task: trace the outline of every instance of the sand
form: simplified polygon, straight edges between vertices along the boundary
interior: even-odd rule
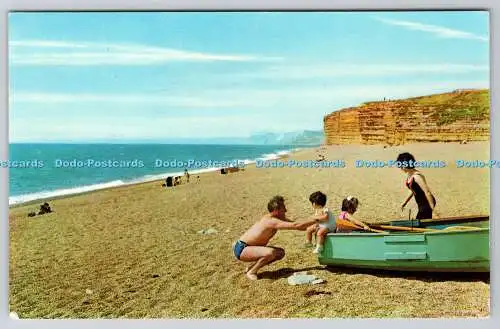
[[[329,209],[338,209],[343,196],[354,195],[362,202],[356,217],[369,222],[407,217],[409,213],[401,214],[400,206],[409,192],[403,187],[404,174],[397,168],[355,169],[354,160],[394,160],[400,151],[410,151],[419,160],[445,160],[448,164],[447,168],[422,169],[438,203],[436,214],[441,217],[489,213],[490,174],[487,169],[455,169],[454,159],[489,159],[489,143],[465,144],[418,144],[395,147],[348,145],[328,147],[328,160],[345,159],[346,168],[248,168],[241,172],[224,175],[215,172],[202,174],[199,183],[193,176],[192,183],[165,190],[159,181],[121,187],[50,201],[54,213],[28,219],[27,212],[36,211],[38,204],[13,207],[10,211],[10,308],[22,318],[182,318],[411,317],[473,317],[489,315],[489,278],[473,276],[419,275],[325,269],[308,249],[304,249],[305,232],[281,231],[271,242],[286,249],[287,254],[283,260],[263,268],[258,281],[252,282],[244,277],[244,264],[235,260],[231,248],[233,242],[265,212],[268,200],[278,193],[286,198],[289,218],[301,220],[313,213],[307,196],[318,189],[327,194]],[[327,282],[316,286],[288,286],[286,278],[297,271],[308,271]],[[297,160],[316,159],[315,149],[306,149],[292,155]],[[218,231],[213,234],[197,233],[210,227]],[[408,207],[416,214],[416,206],[412,200]]]

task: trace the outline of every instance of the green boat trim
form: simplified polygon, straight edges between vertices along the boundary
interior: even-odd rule
[[[468,226],[489,227],[489,215],[480,214],[482,215],[474,215],[454,217],[446,217],[433,219],[415,220],[402,220],[400,219],[383,222],[378,222],[375,224],[384,225],[399,226],[403,226],[425,228],[438,228],[438,229],[450,226],[455,226],[459,225]]]

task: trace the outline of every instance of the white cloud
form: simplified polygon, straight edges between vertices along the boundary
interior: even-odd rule
[[[174,61],[184,61],[207,62],[218,61],[239,62],[277,61],[283,58],[243,54],[215,54],[189,51],[167,48],[133,44],[124,44],[85,42],[74,42],[43,40],[14,40],[9,42],[9,60],[11,65],[67,66],[125,65],[156,65]]]
[[[324,103],[328,105],[333,105],[344,100],[357,100],[361,99],[361,102],[388,97],[392,98],[417,96],[435,93],[451,91],[455,89],[468,88],[479,88],[477,89],[489,88],[489,81],[487,80],[451,81],[442,80],[440,81],[430,81],[415,83],[385,84],[370,83],[342,84],[335,82],[318,87],[310,86],[299,87],[295,86],[287,88],[273,89],[253,89],[243,88],[239,89],[205,90],[196,94],[200,97],[214,100],[221,99],[251,107],[267,107],[274,108],[276,112],[280,112],[280,106],[289,109],[311,107]]]
[[[180,96],[176,96],[153,94],[92,94],[74,93],[70,94],[58,93],[30,92],[14,92],[9,95],[9,104],[31,103],[48,104],[81,104],[96,103],[100,104],[107,103],[120,103],[124,105],[129,105],[133,104],[144,105],[153,104],[153,105],[174,107],[183,108],[221,108],[234,107],[240,105],[236,103],[221,99],[219,100],[205,99],[198,97]]]
[[[13,40],[8,43],[10,48],[18,48],[22,47],[35,48],[70,48],[68,49],[75,48],[89,48],[91,44],[79,43],[75,43],[63,41],[39,40]]]
[[[333,65],[300,65],[272,66],[263,71],[239,74],[239,78],[276,79],[295,79],[341,77],[358,77],[362,76],[367,77],[392,76],[424,75],[435,74],[439,75],[448,74],[462,74],[478,72],[489,73],[489,65],[461,64],[442,63],[436,64],[418,64],[414,65],[410,64],[360,64],[340,63]]]
[[[388,19],[379,17],[375,17],[375,19],[386,24],[403,27],[408,29],[413,30],[431,33],[435,35],[443,38],[468,39],[479,40],[485,42],[489,42],[489,38],[486,36],[477,35],[473,33],[468,32],[435,25],[425,24],[415,22],[399,20]]]
[[[304,88],[293,87],[280,89],[220,89],[204,90],[194,93],[197,98],[188,98],[183,95],[171,95],[167,112],[162,106],[164,99],[153,95],[154,103],[143,103],[152,100],[150,95],[84,94],[18,93],[12,98],[9,130],[11,141],[35,141],[60,140],[88,140],[118,138],[135,139],[153,138],[192,137],[196,138],[215,137],[246,136],[256,131],[286,132],[307,129],[321,129],[324,115],[340,108],[359,105],[364,102],[381,100],[385,98],[396,99],[426,95],[466,88],[489,88],[489,80],[474,80],[470,81],[449,81],[391,84],[332,85],[315,88],[311,86]],[[226,105],[226,111],[216,112],[211,111],[207,112],[200,107],[199,111],[182,111],[182,104],[212,105],[215,109]],[[91,114],[84,110],[90,101],[93,109],[104,115],[98,116],[94,110]],[[158,109],[153,112],[142,112],[146,105],[148,109]],[[54,107],[46,108],[47,100],[51,100]],[[31,113],[38,113],[42,115],[26,115],[25,108]],[[239,107],[229,107],[237,103]]]
[[[191,108],[274,109],[277,114],[283,109],[300,109],[325,105],[334,105],[340,102],[352,100],[370,101],[385,97],[400,98],[450,91],[463,88],[489,88],[489,80],[458,81],[433,81],[417,83],[385,84],[342,84],[334,83],[320,87],[296,87],[268,89],[235,88],[229,89],[206,89],[190,93],[196,96],[187,96],[183,94],[172,95],[144,94],[76,94],[29,92],[12,92],[9,96],[10,106],[16,106],[25,103],[29,103],[33,106],[52,104],[60,104],[64,107],[68,104],[84,105],[97,102],[96,106],[106,107],[118,103],[131,106],[135,104],[140,108],[145,105],[158,106],[167,106],[171,108]]]

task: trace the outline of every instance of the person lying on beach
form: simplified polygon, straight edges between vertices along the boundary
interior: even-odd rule
[[[263,267],[283,258],[286,254],[283,248],[267,246],[272,237],[274,237],[278,230],[286,229],[293,230],[306,230],[307,227],[319,221],[315,219],[298,223],[292,221],[285,216],[286,210],[285,202],[283,196],[275,196],[269,202],[267,206],[269,213],[265,215],[241,236],[233,245],[233,251],[236,258],[243,262],[256,262],[246,267],[246,277],[251,280],[258,280],[257,272]]]
[[[334,216],[329,209],[325,207],[327,199],[326,195],[319,191],[310,194],[309,200],[313,208],[317,212],[310,219],[319,221],[319,224],[314,224],[310,226],[306,229],[306,237],[307,239],[306,246],[313,246],[312,241],[313,234],[316,233],[317,241],[316,247],[312,253],[320,253],[323,249],[324,240],[326,235],[330,232],[335,232],[336,226],[336,221]]]
[[[42,215],[47,213],[51,213],[52,211],[50,206],[49,203],[46,202],[40,206],[40,212],[39,210],[38,215]]]
[[[398,155],[397,160],[404,165],[400,169],[408,175],[405,181],[406,187],[412,192],[405,200],[401,206],[401,211],[403,211],[408,202],[414,197],[418,207],[418,211],[416,219],[432,219],[433,211],[436,205],[436,200],[429,188],[424,175],[415,168],[415,157],[411,154],[406,152]]]
[[[338,221],[336,223],[336,232],[341,233],[348,233],[354,230],[350,225],[349,227],[342,225],[342,221],[347,221],[352,223],[361,227],[365,230],[370,230],[369,226],[361,221],[353,217],[353,215],[357,210],[359,204],[359,200],[353,196],[349,196],[344,199],[342,203],[341,212],[338,217]]]

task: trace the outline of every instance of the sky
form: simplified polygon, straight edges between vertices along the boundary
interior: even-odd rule
[[[9,142],[105,141],[110,140],[167,140],[181,138],[243,137],[262,132],[285,132],[323,129],[323,117],[331,112],[368,101],[403,98],[450,91],[461,88],[489,88],[489,12],[454,12],[198,12],[74,13],[10,13],[9,18]]]

